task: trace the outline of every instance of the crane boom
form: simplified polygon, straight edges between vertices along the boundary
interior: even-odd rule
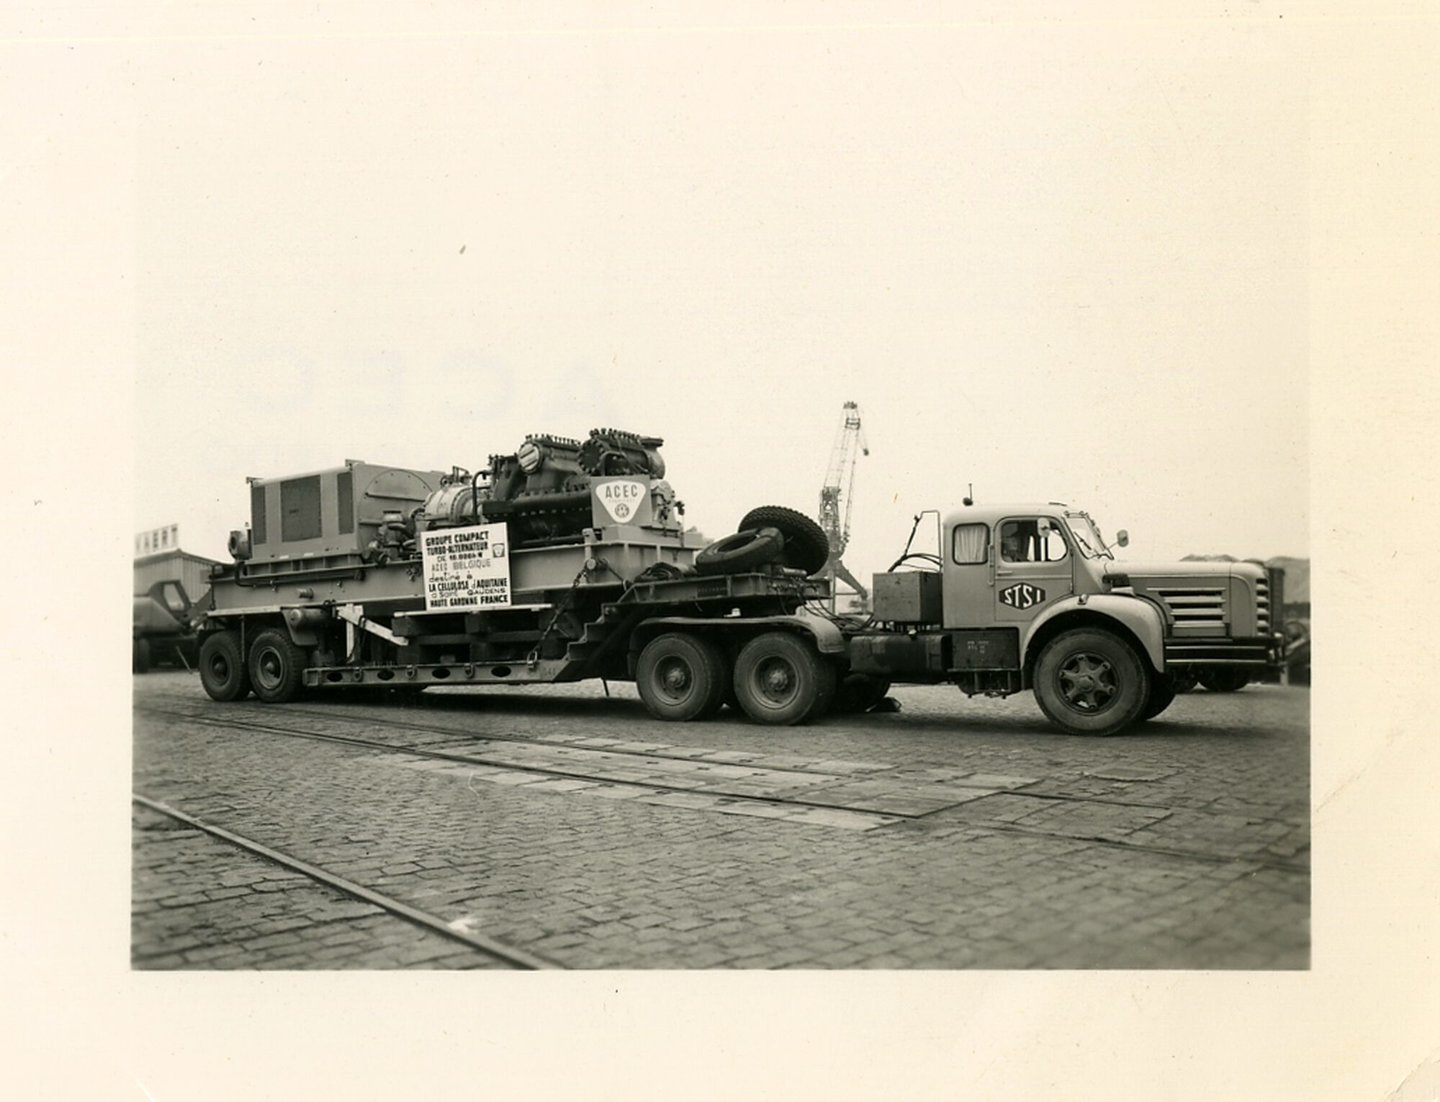
[[[863,600],[868,594],[840,560],[849,540],[855,472],[858,456],[870,454],[864,438],[860,412],[857,403],[849,401],[843,404],[843,419],[835,439],[820,496],[819,521],[829,543],[830,556],[825,571],[832,584],[832,607],[834,601],[833,588],[837,574],[853,587]]]

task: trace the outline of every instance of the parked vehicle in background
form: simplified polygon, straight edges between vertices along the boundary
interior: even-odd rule
[[[193,669],[198,659],[198,642],[194,624],[203,614],[203,610],[193,606],[180,580],[168,580],[154,583],[147,592],[133,596],[132,631],[132,669],[140,674],[158,665],[170,665]]]
[[[182,550],[178,544],[178,526],[173,525],[137,535],[133,568],[132,661],[135,672],[144,672],[157,664],[193,669],[197,658],[198,642],[194,624],[203,614],[202,604],[206,603],[210,572],[221,564],[214,560]]]

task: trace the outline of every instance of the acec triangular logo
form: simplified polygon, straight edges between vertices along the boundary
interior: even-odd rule
[[[607,481],[595,486],[595,493],[611,518],[618,523],[632,523],[648,492],[646,483],[636,480],[617,480]]]

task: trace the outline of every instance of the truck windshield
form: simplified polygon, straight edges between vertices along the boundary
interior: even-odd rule
[[[1087,558],[1097,559],[1101,558],[1114,559],[1098,528],[1090,517],[1084,513],[1073,513],[1067,512],[1066,517],[1080,553]]]

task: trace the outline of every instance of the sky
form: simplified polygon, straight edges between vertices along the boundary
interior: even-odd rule
[[[1129,529],[1128,557],[1308,555],[1308,105],[1303,59],[1279,27],[1257,19],[926,18],[890,24],[789,7],[768,23],[588,21],[577,6],[527,25],[461,20],[446,33],[376,19],[364,35],[294,16],[281,32],[263,19],[156,48],[137,68],[135,531],[176,522],[187,550],[223,558],[226,534],[248,518],[245,476],[282,476],[359,459],[416,468],[478,467],[535,431],[580,437],[600,425],[657,435],[688,520],[718,539],[753,505],[784,504],[813,514],[845,401],[858,402],[870,451],[857,468],[847,562],[863,579],[899,555],[916,512],[957,507],[971,485],[979,501],[1060,500],[1089,509],[1107,534]]]

